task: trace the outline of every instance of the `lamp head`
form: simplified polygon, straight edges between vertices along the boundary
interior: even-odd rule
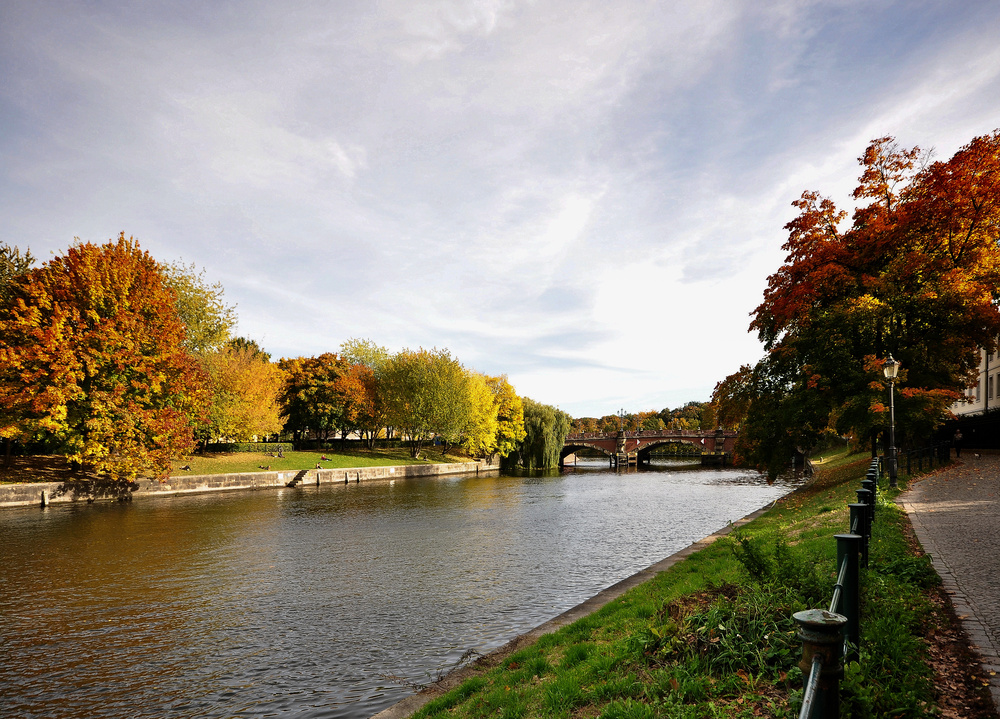
[[[901,363],[893,358],[891,354],[890,354],[883,364],[883,371],[886,378],[893,381],[897,376],[899,368]]]

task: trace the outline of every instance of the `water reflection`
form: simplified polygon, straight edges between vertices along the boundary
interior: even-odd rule
[[[0,691],[8,717],[228,717],[235,716],[366,717],[406,695],[408,690],[380,676],[395,675],[420,684],[452,666],[468,648],[485,652],[789,490],[787,483],[769,487],[759,475],[732,469],[708,470],[667,459],[649,471],[614,473],[601,465],[523,477],[487,476],[312,487],[291,491],[166,498],[121,505],[52,506],[43,511],[9,510],[0,513],[0,539],[5,553],[0,585]]]

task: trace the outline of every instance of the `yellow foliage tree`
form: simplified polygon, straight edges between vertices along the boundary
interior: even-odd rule
[[[498,419],[498,408],[493,391],[487,378],[478,373],[470,371],[466,373],[466,386],[467,418],[462,441],[470,455],[478,457],[492,456],[496,451],[499,426]]]
[[[526,434],[524,416],[524,404],[505,375],[486,378],[492,392],[497,421],[496,441],[491,453],[502,457],[506,457],[517,449],[520,443],[524,441]]]
[[[224,438],[233,441],[250,441],[254,436],[278,433],[283,427],[280,400],[284,384],[285,374],[280,367],[247,343],[230,342],[221,349],[202,356],[202,365],[209,376],[212,393],[208,427],[210,436]]]

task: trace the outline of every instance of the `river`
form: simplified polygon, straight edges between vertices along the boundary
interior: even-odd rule
[[[0,702],[4,717],[116,718],[125,717],[368,717],[411,693],[403,682],[426,683],[455,665],[468,649],[484,653],[791,490],[791,484],[768,485],[760,475],[745,470],[709,469],[669,460],[641,472],[615,473],[603,463],[537,476],[469,476],[148,499],[127,504],[103,503],[0,510]]]

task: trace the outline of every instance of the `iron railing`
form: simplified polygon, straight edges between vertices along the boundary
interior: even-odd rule
[[[803,655],[799,665],[805,678],[802,704],[798,719],[834,719],[839,717],[839,682],[845,662],[857,661],[860,642],[860,569],[869,567],[869,547],[875,513],[878,482],[887,465],[885,456],[872,459],[861,488],[856,490],[858,502],[850,504],[850,533],[834,535],[837,542],[837,580],[828,609],[798,612],[793,617],[799,626],[799,636],[803,643]],[[905,452],[907,475],[912,474],[915,463],[917,472],[923,471],[925,459],[933,469],[935,458],[940,466],[950,460],[950,444],[944,443]]]
[[[859,502],[850,504],[850,529],[849,533],[834,535],[837,542],[837,578],[828,610],[808,610],[796,613],[793,617],[799,627],[799,637],[803,643],[803,655],[799,665],[806,677],[799,719],[831,719],[839,716],[839,682],[845,662],[857,661],[860,642],[860,568],[868,566],[868,552],[881,462],[879,458],[873,458],[861,488],[856,491]]]

